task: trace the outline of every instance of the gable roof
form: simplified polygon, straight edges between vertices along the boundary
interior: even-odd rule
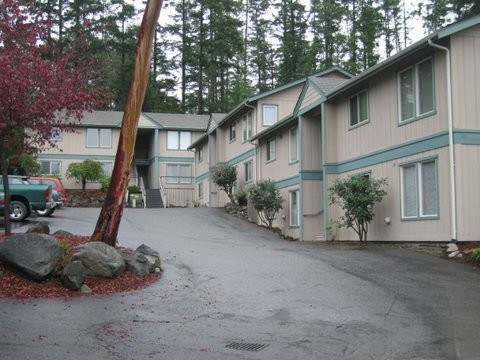
[[[168,129],[193,130],[198,130],[203,131],[206,129],[209,119],[210,115],[183,114],[156,113],[142,113],[142,115],[151,120],[157,123],[161,128]]]
[[[94,126],[97,127],[108,127],[110,128],[121,127],[122,123],[123,116],[123,112],[117,111],[95,111],[89,112],[85,111],[82,118],[77,126],[82,127]]]

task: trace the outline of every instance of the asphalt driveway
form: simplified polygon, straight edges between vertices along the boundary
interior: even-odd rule
[[[366,246],[348,246],[286,241],[267,231],[216,209],[197,209],[125,209],[119,234],[120,245],[132,248],[144,243],[160,252],[165,272],[161,280],[141,291],[111,296],[48,300],[26,300],[0,299],[0,359],[350,359],[479,359],[480,293],[480,272],[467,266],[409,250]],[[48,222],[52,232],[61,229],[84,235],[92,234],[99,210],[66,208],[56,212],[54,217],[38,219]]]

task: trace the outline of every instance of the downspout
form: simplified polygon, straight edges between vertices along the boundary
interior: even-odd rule
[[[298,126],[299,140],[297,146],[297,150],[299,153],[300,166],[299,173],[299,186],[300,184],[298,211],[299,209],[300,233],[300,240],[303,241],[304,239],[304,187],[303,180],[301,175],[304,168],[303,143],[304,145],[303,139],[303,135],[302,116],[298,116]]]
[[[457,241],[457,230],[456,197],[456,188],[455,165],[454,143],[453,134],[453,116],[452,93],[451,71],[450,50],[446,47],[433,43],[430,38],[427,43],[434,48],[445,51],[446,55],[446,64],[447,86],[447,104],[448,126],[449,157],[450,175],[450,185],[451,207],[451,233],[452,241]]]
[[[323,175],[322,183],[323,193],[322,197],[323,209],[323,223],[325,238],[325,240],[329,240],[327,231],[328,225],[328,205],[327,201],[328,195],[327,173],[326,169],[327,149],[326,139],[327,139],[326,133],[325,110],[325,103],[321,103],[321,138],[322,156],[321,156]]]

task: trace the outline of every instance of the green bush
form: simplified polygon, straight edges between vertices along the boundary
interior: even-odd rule
[[[141,193],[141,190],[139,186],[136,185],[132,185],[127,188],[129,193],[129,194],[136,193]]]
[[[210,176],[212,181],[222,190],[226,193],[231,202],[235,204],[235,198],[233,194],[233,188],[235,183],[237,179],[237,171],[236,167],[225,163],[220,163],[210,168]]]
[[[283,200],[278,189],[276,188],[275,183],[271,180],[263,180],[249,188],[249,198],[257,212],[261,221],[269,228],[272,228],[272,225],[280,209],[282,209],[282,204]]]
[[[111,176],[103,176],[101,180],[100,179],[101,187],[101,191],[106,192],[108,191],[110,184],[111,180]]]
[[[480,261],[480,248],[476,248],[472,250],[472,258],[476,260],[476,261]]]
[[[240,190],[235,193],[235,198],[239,206],[246,206],[247,204],[247,200],[248,194],[246,191]]]

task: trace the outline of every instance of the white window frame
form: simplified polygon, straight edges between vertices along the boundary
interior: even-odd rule
[[[349,126],[352,128],[357,127],[364,124],[369,122],[369,97],[368,90],[363,90],[358,93],[350,98],[349,103],[350,110],[349,117]],[[361,99],[364,94],[366,97],[366,107],[365,112],[366,116],[363,120],[362,115],[362,104]]]
[[[270,126],[275,124],[278,120],[278,105],[269,104],[266,104],[262,105],[262,110],[263,118],[262,116],[263,122],[263,126]]]
[[[398,118],[399,124],[404,124],[430,115],[436,112],[436,107],[435,78],[433,57],[429,57],[403,70],[398,73]],[[421,105],[426,101],[420,98],[420,89],[423,84],[420,79],[420,74],[419,67],[427,61],[431,61],[431,83],[427,86],[431,87],[431,93],[432,101],[431,108],[424,111],[421,110]],[[404,94],[402,91],[402,75],[410,71],[413,84],[411,84],[412,90],[412,94],[408,95],[412,98],[411,100],[413,108],[413,115],[404,119],[403,116],[403,102]]]
[[[199,183],[198,184],[197,192],[198,198],[199,199],[203,199],[203,181]]]
[[[166,179],[166,183],[169,184],[179,184],[183,185],[192,184],[192,165],[190,164],[171,163],[166,165],[166,175],[167,173]],[[180,175],[181,173],[181,168],[187,168],[188,166],[189,170],[190,176],[184,176]],[[168,175],[172,173],[171,172],[170,169],[174,169],[173,168],[177,169],[175,171],[176,175]]]
[[[274,137],[266,141],[266,162],[270,162],[276,160],[276,138]]]
[[[242,141],[245,142],[249,140],[253,135],[253,115],[252,111],[250,111],[243,115],[242,120]]]
[[[191,131],[167,130],[167,150],[186,150],[191,145],[192,141],[192,135]]]
[[[232,142],[236,140],[236,123],[234,123],[229,126],[229,141]]]
[[[253,182],[253,160],[249,160],[244,163],[244,169],[245,177],[244,175],[245,183]]]
[[[299,158],[299,137],[298,126],[289,129],[289,162],[290,164],[298,162]],[[295,130],[295,136],[291,135]],[[293,139],[295,139],[295,142],[293,142]]]
[[[112,128],[87,128],[86,133],[86,148],[112,148]]]
[[[198,163],[201,163],[203,160],[203,146],[202,146],[198,148],[198,153],[197,157]]]
[[[297,189],[289,191],[289,227],[299,227],[300,225],[300,193],[299,189]],[[295,202],[293,201],[295,198]]]
[[[56,160],[41,160],[40,162],[42,174],[45,175],[61,175],[62,163],[62,161]],[[49,171],[48,172],[44,172],[47,162]],[[55,168],[55,164],[57,168],[58,166],[58,172],[56,171],[52,171],[53,168]]]
[[[414,162],[410,162],[400,165],[401,199],[401,220],[414,220],[435,219],[439,219],[439,189],[438,166],[437,158],[430,158],[426,159],[420,160]],[[435,205],[435,209],[434,213],[425,214],[424,194],[423,167],[427,164],[433,164],[434,168],[434,189],[429,191],[434,198]],[[414,215],[406,215],[406,199],[407,193],[405,176],[406,169],[412,169],[414,172],[414,185],[413,194],[415,202]]]

